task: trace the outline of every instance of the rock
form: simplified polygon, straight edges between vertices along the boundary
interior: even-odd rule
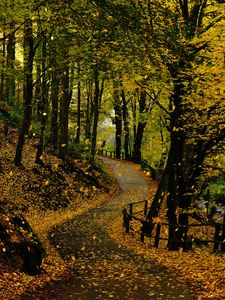
[[[39,273],[44,255],[44,248],[40,240],[37,235],[32,229],[29,224],[23,216],[6,209],[5,208],[5,212],[3,208],[2,202],[0,202],[0,238],[4,255],[8,256],[9,260],[12,254],[19,256],[23,261],[22,270],[28,274],[34,275]]]

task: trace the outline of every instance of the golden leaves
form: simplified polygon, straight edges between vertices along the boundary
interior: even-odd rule
[[[71,259],[72,261],[76,261],[75,255],[74,257],[72,254]]]
[[[156,217],[152,219],[153,224],[161,224],[162,222],[161,218],[160,217]]]

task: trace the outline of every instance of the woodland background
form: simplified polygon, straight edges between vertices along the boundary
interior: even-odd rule
[[[33,143],[33,155],[29,157],[40,174],[39,168],[63,167],[73,171],[92,185],[93,190],[100,188],[99,180],[102,168],[95,154],[105,140],[104,149],[115,151],[116,158],[124,157],[135,162],[147,161],[150,174],[156,173],[159,185],[147,218],[151,220],[158,216],[163,198],[167,201],[166,216],[170,225],[168,249],[178,250],[186,233],[183,229],[188,223],[188,217],[193,211],[193,204],[210,199],[210,212],[204,206],[203,220],[212,218],[212,206],[223,205],[225,196],[224,173],[225,106],[224,101],[224,51],[225,1],[201,0],[186,0],[150,1],[144,0],[76,1],[72,0],[26,1],[20,0],[6,1],[2,0],[0,6],[0,109],[2,141],[1,146],[0,169],[2,173],[14,177],[14,170],[27,167],[26,144]],[[47,208],[56,208],[69,205],[68,195],[64,195],[65,202],[48,200]],[[57,164],[44,161],[45,150],[57,157]],[[86,188],[79,187],[76,191],[88,194]],[[45,187],[49,186],[48,175],[45,175]],[[11,149],[10,158],[6,158],[9,144]],[[40,201],[40,208],[43,209],[44,203]]]

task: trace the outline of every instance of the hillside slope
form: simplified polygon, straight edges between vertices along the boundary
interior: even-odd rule
[[[47,281],[68,276],[70,268],[75,263],[72,257],[62,260],[55,248],[49,243],[49,234],[54,227],[71,219],[104,201],[113,193],[117,191],[117,184],[111,180],[107,173],[109,170],[102,173],[100,169],[91,171],[87,161],[82,161],[77,159],[70,160],[68,164],[59,159],[50,149],[46,149],[43,156],[43,165],[38,165],[34,163],[36,153],[37,139],[27,139],[24,149],[22,167],[15,167],[13,163],[17,141],[18,133],[16,129],[10,128],[6,136],[3,124],[0,125],[0,207],[3,207],[7,215],[7,210],[13,210],[14,213],[24,216],[34,230],[38,235],[45,248],[46,252],[41,273],[35,277],[28,275],[21,271],[21,259],[5,250],[4,243],[0,242],[0,293],[1,299],[18,299],[18,295],[29,286],[35,287],[43,285]]]

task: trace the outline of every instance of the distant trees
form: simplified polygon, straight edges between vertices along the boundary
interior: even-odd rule
[[[33,27],[32,20],[29,18],[24,21],[24,84],[23,88],[24,106],[24,112],[23,119],[19,135],[19,138],[17,146],[16,153],[14,161],[15,165],[20,165],[22,160],[22,153],[25,140],[25,136],[28,135],[31,124],[32,112],[33,89],[33,70],[34,50]]]

